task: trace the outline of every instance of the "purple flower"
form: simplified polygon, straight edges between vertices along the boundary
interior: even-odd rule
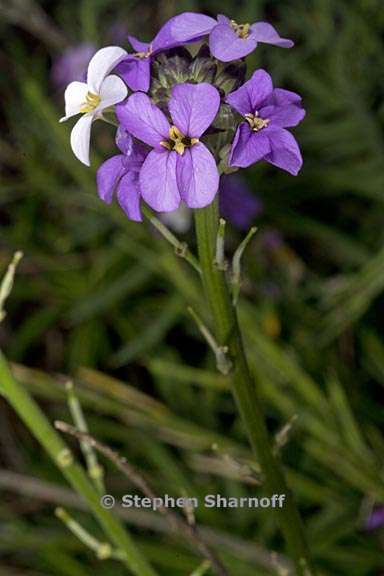
[[[104,162],[99,168],[97,172],[97,183],[98,193],[101,199],[108,204],[112,202],[115,191],[117,199],[121,207],[131,220],[141,221],[140,201],[139,172],[146,156],[146,151],[143,145],[134,141],[132,137],[124,129],[119,128],[116,137],[116,143],[122,153],[111,158]]]
[[[252,52],[260,42],[276,45],[285,48],[290,48],[294,44],[290,39],[281,38],[273,26],[265,22],[259,22],[252,24],[239,24],[223,15],[218,15],[217,20],[201,14],[186,12],[172,18],[167,24],[170,36],[176,41],[186,42],[197,41],[209,34],[209,44],[212,55],[220,61],[227,62],[244,57]]]
[[[124,80],[131,90],[147,92],[150,86],[151,73],[151,62],[156,55],[160,52],[180,45],[184,42],[173,38],[170,32],[171,19],[162,27],[151,43],[142,42],[132,35],[128,36],[129,41],[135,51],[133,54],[129,54],[117,67],[115,70]]]
[[[221,179],[219,200],[220,212],[223,217],[231,222],[236,227],[240,230],[247,230],[252,224],[255,218],[262,212],[263,208],[262,201],[251,192],[245,180],[240,176],[235,173],[230,175],[224,175]]]
[[[91,43],[83,43],[76,46],[68,48],[59,56],[54,61],[51,70],[51,80],[57,89],[61,89],[73,81],[86,81],[87,68],[92,56],[97,52],[97,47]]]
[[[366,530],[375,530],[383,526],[384,524],[384,506],[381,506],[374,509],[366,520],[364,526]]]
[[[212,201],[218,189],[219,177],[215,159],[207,148],[199,139],[211,124],[220,106],[220,98],[217,89],[207,83],[195,84],[175,84],[168,106],[173,125],[171,127],[163,112],[155,105],[147,95],[140,92],[132,94],[127,101],[116,106],[117,117],[122,125],[127,131],[153,148],[145,160],[140,172],[139,179],[142,197],[155,211],[166,212],[176,210],[182,200],[191,208],[204,207]]]
[[[236,132],[229,158],[230,165],[238,167],[246,167],[260,160],[264,160],[294,175],[298,173],[302,165],[302,158],[296,139],[284,128],[296,126],[305,116],[305,112],[301,105],[301,98],[298,94],[282,89],[274,89],[270,75],[261,69],[255,72],[249,81],[226,97],[226,102],[244,117],[244,122],[241,122]]]

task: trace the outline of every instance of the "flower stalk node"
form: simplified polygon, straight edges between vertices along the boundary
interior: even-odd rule
[[[67,448],[66,448],[61,451],[58,454],[56,459],[57,463],[60,468],[66,468],[72,465],[74,461],[72,452]]]
[[[215,356],[216,360],[216,366],[219,372],[224,375],[228,375],[232,368],[232,362],[230,359],[228,354],[229,350],[226,345],[219,345],[214,337],[210,331],[199,316],[192,307],[188,307],[188,311],[196,322],[198,328],[202,335],[205,339],[212,350]]]
[[[232,262],[232,275],[231,279],[232,289],[232,301],[234,306],[237,306],[239,296],[241,287],[241,260],[244,252],[247,246],[253,237],[257,230],[257,227],[252,227],[246,236],[235,251]]]

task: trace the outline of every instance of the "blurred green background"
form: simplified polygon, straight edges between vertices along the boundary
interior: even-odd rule
[[[94,146],[98,159],[89,170],[76,161],[69,147],[70,126],[57,124],[63,110],[63,90],[54,81],[52,69],[63,51],[85,41],[99,47],[116,42],[128,50],[127,32],[148,41],[167,18],[185,10],[224,13],[240,22],[268,20],[297,44],[290,52],[262,44],[248,59],[248,70],[263,66],[272,74],[275,84],[301,93],[308,116],[295,133],[303,152],[304,168],[296,179],[261,162],[245,173],[250,188],[264,208],[255,222],[259,229],[245,257],[241,314],[250,362],[259,385],[272,434],[291,426],[283,447],[277,438],[290,482],[306,522],[308,538],[321,573],[330,576],[364,576],[384,574],[383,529],[367,529],[373,509],[378,516],[384,503],[384,447],[383,424],[384,346],[382,338],[384,271],[384,42],[384,12],[380,0],[300,0],[198,1],[62,0],[34,3],[28,0],[0,0],[0,106],[0,272],[4,271],[15,250],[25,252],[0,331],[0,344],[19,378],[38,400],[50,419],[70,420],[63,383],[68,376],[74,379],[92,433],[120,450],[149,477],[158,493],[201,495],[218,492],[232,497],[262,492],[263,486],[256,486],[248,444],[225,381],[215,373],[213,359],[185,309],[191,303],[203,313],[205,305],[197,279],[149,224],[131,224],[117,206],[104,206],[96,195],[94,166],[114,153],[113,127],[95,125]],[[31,436],[4,401],[0,400],[0,575],[41,576],[123,575],[126,571],[117,561],[99,561],[53,516],[55,505],[66,504],[75,518],[99,538],[99,530]],[[234,576],[284,574],[284,557],[277,560],[271,551],[284,552],[273,512],[252,510],[199,510],[196,516],[208,539]],[[171,535],[164,519],[143,510],[126,518],[128,526],[161,575],[190,575],[200,561],[185,541]],[[114,494],[131,492],[128,483],[106,463],[108,490]],[[244,234],[228,225],[228,255],[232,253]],[[193,230],[180,236],[194,248]]]

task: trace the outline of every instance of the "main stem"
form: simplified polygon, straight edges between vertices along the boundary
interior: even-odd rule
[[[264,417],[254,382],[249,369],[243,346],[236,310],[232,303],[224,272],[215,265],[216,241],[219,221],[217,200],[205,208],[195,210],[195,224],[199,256],[205,293],[211,310],[218,344],[228,347],[228,353],[233,363],[233,368],[231,374],[232,388],[240,414],[247,430],[250,442],[264,473],[267,488],[271,494],[286,494],[283,508],[277,508],[281,528],[286,540],[289,553],[295,564],[297,574],[301,576],[314,576],[315,572],[310,560],[302,522],[291,493],[286,483],[282,466],[278,458],[273,453]]]

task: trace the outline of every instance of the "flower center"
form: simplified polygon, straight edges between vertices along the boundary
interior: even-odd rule
[[[99,95],[89,92],[88,92],[86,96],[86,97],[85,101],[80,110],[81,113],[88,113],[94,110],[100,103],[101,99]]]
[[[238,24],[235,20],[231,20],[230,24],[233,29],[236,33],[238,37],[244,39],[248,38],[250,29],[250,24],[248,23],[242,24]]]
[[[152,45],[150,45],[145,53],[144,51],[134,53],[134,56],[137,58],[142,59],[149,58],[153,52]]]
[[[268,126],[270,120],[261,118],[258,116],[258,112],[257,111],[253,114],[247,114],[246,113],[245,118],[252,130],[256,132],[259,131]]]
[[[192,138],[181,133],[181,132],[177,127],[173,125],[169,130],[169,139],[160,142],[160,144],[166,148],[171,151],[175,151],[182,156],[186,148],[188,148],[199,142],[199,138]]]

